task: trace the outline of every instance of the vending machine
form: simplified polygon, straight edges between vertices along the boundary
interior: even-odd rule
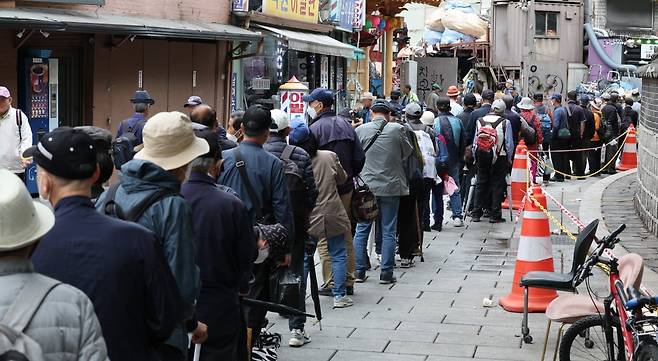
[[[36,144],[41,138],[45,134],[59,126],[58,62],[58,58],[51,58],[52,50],[30,50],[21,56],[19,67],[19,107],[27,116],[32,131],[33,143]],[[36,166],[34,162],[25,170],[27,188],[33,196],[38,194],[36,179]]]

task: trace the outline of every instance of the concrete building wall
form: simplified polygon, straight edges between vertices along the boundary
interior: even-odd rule
[[[652,78],[643,78],[642,89],[642,95],[643,99],[637,138],[638,142],[638,190],[634,201],[640,218],[650,231],[658,236],[658,79]]]
[[[85,5],[48,5],[48,7],[94,11],[100,13],[113,13],[137,16],[146,16],[150,17],[177,20],[199,21],[223,23],[228,23],[230,16],[231,1],[227,0],[117,0],[106,0],[106,4],[102,7]],[[47,7],[42,3],[31,3],[28,1],[17,1],[16,6],[30,6]]]

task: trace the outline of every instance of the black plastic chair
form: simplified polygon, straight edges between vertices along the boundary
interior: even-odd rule
[[[520,280],[520,286],[524,288],[524,310],[522,324],[522,329],[523,341],[526,343],[531,343],[533,339],[528,328],[528,287],[551,289],[572,292],[576,291],[573,284],[574,279],[579,268],[585,261],[592,243],[595,237],[599,222],[599,220],[594,220],[588,225],[579,234],[575,244],[572,266],[571,270],[567,273],[562,273],[538,271],[526,273]]]

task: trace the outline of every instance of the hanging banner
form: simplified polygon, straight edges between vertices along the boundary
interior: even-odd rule
[[[355,9],[355,0],[341,0],[341,4],[339,24],[338,26],[343,29],[349,30],[351,31],[353,27],[353,21]]]
[[[329,61],[328,56],[324,55],[321,55],[320,68],[320,87],[323,88],[329,88]]]
[[[354,0],[353,13],[353,25],[352,25],[354,29],[360,29],[364,27],[365,21],[365,16],[366,10],[365,6],[366,4],[366,0]]]
[[[319,0],[264,0],[262,12],[269,15],[311,23],[317,23],[318,15],[318,10]]]

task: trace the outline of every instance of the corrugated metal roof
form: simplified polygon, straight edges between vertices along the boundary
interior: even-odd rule
[[[258,27],[275,34],[281,35],[287,42],[289,48],[295,50],[341,57],[352,59],[355,55],[355,49],[352,45],[343,43],[326,35],[312,33],[300,32],[261,25],[255,25]]]
[[[194,22],[136,16],[132,16],[71,10],[35,8],[8,8],[0,10],[0,26],[7,26],[31,28],[37,28],[45,30],[91,32],[117,34],[136,35],[148,37],[169,37],[214,40],[256,40],[262,38],[261,34],[234,26],[225,24]]]

